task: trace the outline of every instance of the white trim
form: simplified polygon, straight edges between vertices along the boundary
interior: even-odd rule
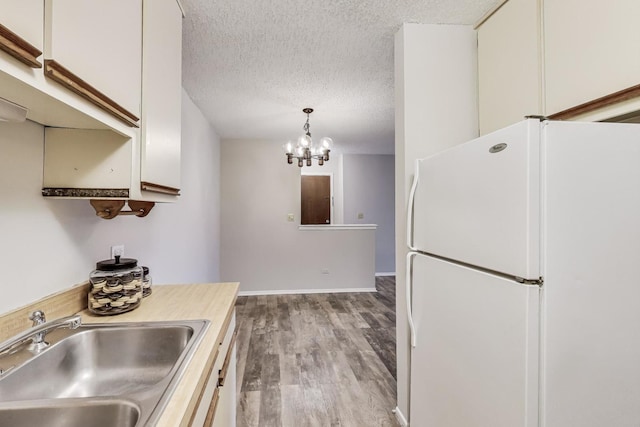
[[[184,18],[186,17],[185,10],[184,8],[181,0],[176,0],[177,3],[180,10],[182,14],[183,19]]]
[[[377,292],[376,288],[342,288],[338,289],[309,289],[287,290],[277,290],[255,291],[240,291],[237,296],[249,296],[272,295],[306,294],[329,293],[349,293],[372,292]]]
[[[402,427],[408,427],[409,425],[408,421],[406,419],[398,407],[391,411],[395,414],[396,419],[400,425]]]
[[[376,272],[375,275],[376,277],[387,276],[395,276],[396,274],[396,272]]]
[[[330,224],[328,225],[300,225],[299,228],[300,231],[325,231],[358,230],[377,230],[377,224]]]
[[[24,122],[27,117],[28,109],[20,105],[14,103],[3,98],[0,98],[0,121],[5,122],[5,121],[12,122]]]
[[[473,30],[476,30],[494,14],[509,0],[500,0],[499,4],[495,5],[493,8],[486,12],[478,22],[473,26]]]

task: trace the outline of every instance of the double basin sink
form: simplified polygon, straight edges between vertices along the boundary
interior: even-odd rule
[[[194,321],[93,324],[85,324],[71,330],[56,329],[46,335],[46,341],[51,345],[41,350],[35,351],[23,346],[0,356],[0,427],[14,427],[44,425],[51,427],[138,427],[155,425],[210,323],[204,319]]]

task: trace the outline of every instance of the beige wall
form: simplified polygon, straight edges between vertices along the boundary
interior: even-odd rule
[[[295,165],[288,165],[279,141],[249,140],[223,140],[221,146],[221,213],[222,229],[221,252],[221,279],[225,281],[240,281],[240,292],[251,293],[335,290],[373,289],[375,285],[375,230],[363,230],[302,231],[298,229],[300,221],[300,169]],[[286,221],[289,213],[294,214],[295,222]],[[328,270],[329,274],[323,274],[321,270]]]
[[[333,154],[330,161],[319,167],[315,162],[311,167],[299,168],[303,175],[331,175],[332,179],[333,203],[332,224],[376,224],[375,240],[376,252],[375,271],[377,275],[393,275],[395,271],[395,257],[394,178],[394,155],[364,154]],[[357,217],[359,213],[363,213],[363,219]]]
[[[176,204],[158,204],[145,219],[128,216],[105,220],[98,218],[87,200],[58,200],[46,199],[41,196],[44,128],[40,125],[30,122],[19,124],[0,123],[0,257],[2,298],[0,298],[0,313],[16,308],[50,294],[87,280],[97,261],[110,258],[110,245],[125,244],[125,256],[138,259],[141,264],[149,266],[155,283],[215,282],[219,280],[219,138],[187,95],[183,91],[182,180],[182,195]]]
[[[396,161],[395,165],[396,183],[395,191],[396,219],[396,258],[398,397],[398,408],[405,417],[409,418],[410,360],[406,300],[406,209],[408,194],[413,176],[415,159],[422,158],[441,150],[478,136],[476,87],[477,77],[477,55],[476,32],[469,26],[404,24],[395,39],[396,140],[395,145]]]

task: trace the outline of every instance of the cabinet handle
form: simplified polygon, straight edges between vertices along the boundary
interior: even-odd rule
[[[224,386],[228,370],[236,340],[238,331],[237,328],[234,332],[229,344],[229,345],[222,368],[219,372],[218,386]]]
[[[131,127],[138,127],[139,118],[124,108],[66,68],[54,60],[45,59],[45,75],[55,81],[88,100],[97,106]]]
[[[141,189],[146,191],[159,193],[172,195],[179,196],[180,194],[180,189],[172,187],[162,185],[144,181],[141,184]]]
[[[549,115],[548,118],[554,120],[567,120],[582,114],[588,113],[593,111],[637,97],[640,95],[640,85],[635,85],[599,98],[553,114]]]
[[[6,27],[0,24],[0,49],[4,51],[25,64],[33,68],[42,68],[42,64],[36,58],[43,54],[41,51],[31,44],[17,35]]]

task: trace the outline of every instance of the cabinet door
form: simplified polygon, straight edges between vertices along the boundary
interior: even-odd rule
[[[44,48],[45,68],[49,69],[47,63],[51,61],[60,66],[125,110],[131,116],[133,122],[138,122],[140,114],[141,80],[142,6],[141,0],[113,0],[97,2],[78,0],[45,0],[45,44]],[[48,71],[47,76],[53,76]]]
[[[543,114],[541,95],[541,48],[539,0],[510,0],[478,28],[479,107],[480,134],[484,134],[522,120],[524,116]]]
[[[235,383],[236,385],[235,338],[235,310],[231,318],[225,335],[223,339],[214,350],[216,354],[216,359],[210,371],[207,375],[207,382],[199,398],[199,402],[190,423],[191,427],[229,427],[235,425],[236,403],[235,397],[236,393]]]
[[[141,171],[142,190],[179,195],[180,179],[181,110],[181,79],[182,13],[176,0],[144,0],[143,45],[143,95],[142,118]]]
[[[546,90],[546,111],[550,115],[636,85],[640,84],[640,0],[612,0],[605,2],[593,0],[553,0],[544,2]]]
[[[5,50],[0,41],[0,48],[8,52],[13,56],[17,56],[15,54],[6,49],[15,50],[16,47],[24,52],[33,61],[42,54],[43,46],[43,38],[44,0],[0,0],[0,9],[2,12],[0,19],[0,25],[4,26],[9,33],[0,31],[0,35],[3,41],[11,39],[11,33],[22,39],[31,46],[33,50],[23,47],[15,46],[15,40],[12,40]],[[35,63],[28,64],[37,67]]]
[[[232,341],[227,351],[228,357],[228,364],[226,367],[225,384],[219,387],[220,392],[217,404],[217,408],[213,420],[212,427],[228,427],[235,426],[236,414],[236,348],[235,341]]]

